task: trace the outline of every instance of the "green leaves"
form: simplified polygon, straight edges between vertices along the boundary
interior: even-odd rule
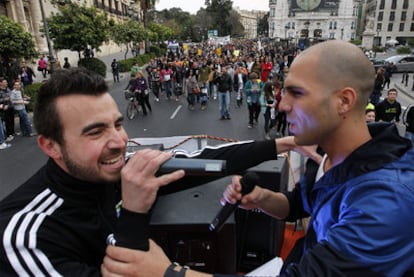
[[[31,33],[25,32],[22,26],[5,16],[0,16],[0,55],[2,59],[7,60],[11,58],[31,57],[36,55],[36,51],[34,42]]]
[[[99,48],[109,37],[108,30],[109,22],[107,19],[107,14],[98,12],[95,7],[80,6],[74,3],[70,3],[63,6],[58,6],[60,13],[58,14],[54,14],[47,18],[49,29],[50,37],[53,43],[55,49],[69,49],[75,51],[82,52],[88,45],[95,49],[99,50]]]

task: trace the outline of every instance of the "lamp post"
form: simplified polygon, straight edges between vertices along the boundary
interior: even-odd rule
[[[374,50],[374,58],[376,58],[379,45],[379,35],[380,29],[377,29],[376,32],[376,34],[374,46],[375,47]]]
[[[309,29],[310,23],[311,22],[307,21],[303,23],[305,24],[304,25],[306,32],[305,43],[306,41],[305,45],[306,47],[304,48],[309,47]]]
[[[49,58],[51,68],[50,69],[52,74],[55,70],[55,60],[52,45],[51,47],[51,43],[49,34],[48,23],[47,25],[45,14],[42,0],[39,0],[41,15],[44,27],[45,34],[48,48]]]

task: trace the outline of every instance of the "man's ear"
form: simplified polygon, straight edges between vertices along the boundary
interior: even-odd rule
[[[61,148],[59,144],[53,140],[49,138],[44,137],[43,135],[39,135],[37,139],[38,144],[39,146],[46,155],[55,160],[59,160],[61,157]]]
[[[338,114],[342,115],[348,112],[353,109],[356,104],[357,99],[357,95],[354,89],[349,87],[346,87],[338,92],[339,102]]]

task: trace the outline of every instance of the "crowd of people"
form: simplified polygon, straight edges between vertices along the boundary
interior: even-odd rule
[[[265,43],[260,50],[252,40],[246,40],[230,45],[217,47],[206,44],[193,46],[185,50],[182,46],[177,48],[175,52],[169,52],[165,55],[152,60],[145,66],[146,85],[153,95],[155,102],[159,102],[161,96],[168,100],[172,99],[178,102],[182,97],[187,102],[189,110],[195,110],[198,105],[200,110],[204,110],[213,102],[218,102],[220,112],[219,119],[224,120],[231,120],[231,101],[236,98],[237,108],[242,108],[246,110],[247,127],[251,128],[258,125],[259,119],[262,115],[265,122],[263,126],[265,139],[270,139],[270,129],[276,129],[277,136],[287,135],[287,127],[286,116],[278,108],[283,89],[283,82],[287,75],[291,63],[299,51],[295,48],[271,47]],[[135,63],[130,70],[130,80],[136,79],[139,68]],[[136,81],[130,81],[127,89],[134,90],[136,86]],[[140,99],[139,103],[143,105],[142,97],[136,97]]]

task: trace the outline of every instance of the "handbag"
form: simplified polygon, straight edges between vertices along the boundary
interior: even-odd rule
[[[194,86],[196,87],[193,87],[193,93],[195,94],[199,94],[200,92],[200,88],[198,86]]]

